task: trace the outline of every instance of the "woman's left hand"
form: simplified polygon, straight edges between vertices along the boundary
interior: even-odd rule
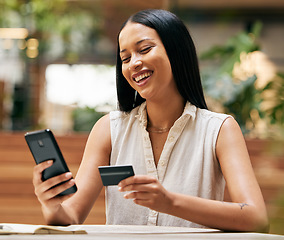
[[[172,194],[164,188],[156,178],[150,176],[144,175],[136,175],[123,180],[119,183],[118,188],[119,186],[119,191],[124,192],[131,191],[125,194],[123,198],[129,199],[133,199],[134,203],[161,212],[169,212],[169,211],[173,205],[173,198]]]

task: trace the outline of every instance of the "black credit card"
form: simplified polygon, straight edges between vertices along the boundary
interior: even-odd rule
[[[104,186],[114,185],[118,185],[119,182],[124,179],[134,175],[133,167],[130,165],[124,165],[122,166],[100,166],[98,167],[101,177],[102,181]]]

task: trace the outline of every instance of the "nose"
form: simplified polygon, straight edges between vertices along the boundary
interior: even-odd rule
[[[132,58],[130,63],[129,70],[136,70],[140,69],[141,65],[142,67],[142,63],[141,59],[136,57],[137,58]]]

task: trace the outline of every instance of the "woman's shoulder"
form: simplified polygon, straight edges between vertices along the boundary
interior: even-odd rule
[[[194,121],[198,129],[202,128],[203,129],[210,132],[211,131],[214,133],[216,133],[220,131],[220,129],[226,120],[226,119],[231,118],[233,119],[234,118],[230,115],[222,113],[215,112],[210,110],[197,108],[196,111],[196,115]]]
[[[91,134],[93,134],[93,132],[97,132],[102,130],[103,128],[103,131],[106,131],[106,129],[109,129],[110,121],[110,116],[111,115],[107,114],[105,115],[98,120],[94,125],[91,131]]]
[[[212,111],[207,109],[203,109],[197,108],[196,115],[201,119],[208,120],[212,120],[214,119],[218,121],[219,119],[219,121],[223,121],[229,117],[233,117],[232,116],[224,113],[220,113]]]

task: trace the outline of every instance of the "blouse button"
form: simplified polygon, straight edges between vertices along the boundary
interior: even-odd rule
[[[172,136],[170,138],[169,136],[169,141],[172,142],[173,142],[175,138]]]
[[[158,214],[157,213],[155,210],[151,210],[150,212],[150,216],[153,217],[154,217]]]

